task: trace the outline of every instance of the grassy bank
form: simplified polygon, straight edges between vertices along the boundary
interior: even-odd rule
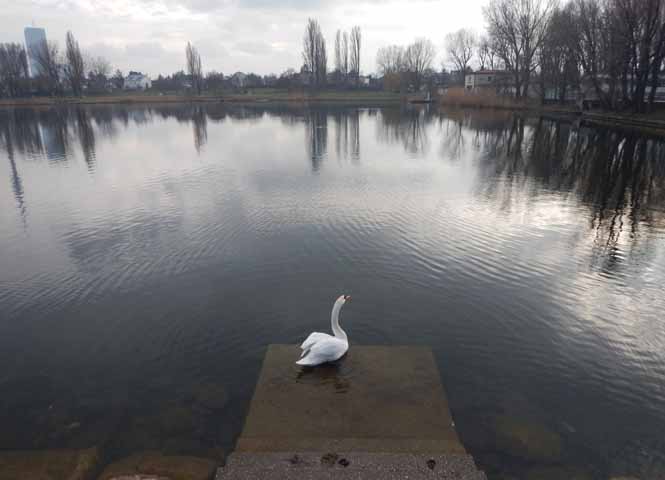
[[[163,94],[151,92],[139,93],[122,93],[102,95],[95,95],[79,97],[37,97],[13,99],[0,99],[0,107],[43,106],[105,104],[169,103],[218,103],[222,102],[241,103],[273,102],[280,103],[320,103],[375,104],[379,105],[399,103],[402,99],[399,94],[379,91],[327,91],[313,92],[293,91],[274,89],[252,89],[245,92],[224,92],[217,94],[189,95],[183,94]]]
[[[573,105],[543,105],[539,102],[534,100],[518,101],[510,97],[500,96],[490,92],[468,93],[462,87],[449,89],[446,95],[440,97],[439,104],[446,107],[520,111],[541,115],[546,114],[574,116],[589,124],[616,128],[637,130],[661,135],[665,134],[665,112],[661,111],[639,114],[608,112],[599,110],[589,111],[582,111]]]
[[[519,100],[506,96],[498,95],[490,91],[468,92],[462,87],[449,88],[447,93],[440,97],[440,105],[449,106],[460,108],[478,108],[501,109],[520,111],[539,111],[566,113],[574,114],[580,112],[575,106],[549,105],[542,105],[539,101],[533,100]]]

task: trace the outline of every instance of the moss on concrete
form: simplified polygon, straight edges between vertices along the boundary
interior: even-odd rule
[[[178,455],[168,456],[156,451],[149,451],[135,454],[108,465],[99,478],[99,480],[109,480],[136,475],[151,475],[170,480],[209,480],[214,476],[218,463],[212,459]]]
[[[19,479],[40,480],[91,480],[99,463],[99,454],[97,448],[84,449],[86,450],[63,449],[24,451],[12,451],[0,452],[0,480],[15,480]]]

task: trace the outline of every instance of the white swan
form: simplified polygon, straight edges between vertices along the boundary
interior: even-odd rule
[[[339,324],[339,313],[342,307],[351,297],[347,295],[342,295],[335,301],[331,315],[331,325],[334,336],[327,334],[318,332],[314,332],[310,334],[300,347],[303,350],[300,359],[295,363],[302,366],[315,366],[323,363],[336,361],[346,353],[349,347],[347,335]]]

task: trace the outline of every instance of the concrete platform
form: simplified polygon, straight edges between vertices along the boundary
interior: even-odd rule
[[[305,369],[294,364],[301,352],[296,345],[269,345],[243,430],[225,468],[218,472],[217,479],[273,478],[433,478],[480,479],[484,477],[467,454],[456,433],[436,364],[429,348],[408,346],[391,347],[373,346],[352,346],[348,354],[335,364]]]
[[[216,480],[259,480],[263,479],[308,480],[354,480],[431,479],[486,480],[485,474],[477,470],[471,457],[467,455],[428,455],[373,453],[304,453],[294,454],[282,452],[268,454],[246,453],[233,453],[226,466],[218,471]]]

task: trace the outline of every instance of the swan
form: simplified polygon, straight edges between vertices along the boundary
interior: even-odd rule
[[[349,347],[347,335],[339,324],[339,313],[342,307],[351,297],[348,295],[341,295],[334,303],[331,315],[331,325],[334,336],[325,333],[315,332],[310,334],[300,347],[302,350],[301,358],[296,362],[297,365],[306,366],[314,366],[338,360],[347,352]]]

